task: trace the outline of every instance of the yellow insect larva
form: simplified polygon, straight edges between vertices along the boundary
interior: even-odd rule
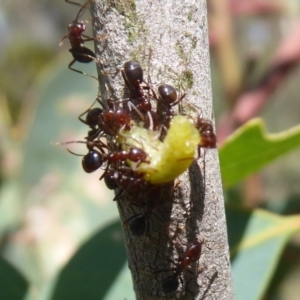
[[[173,180],[186,170],[191,164],[194,158],[195,152],[200,142],[200,136],[199,132],[189,118],[181,115],[178,115],[173,118],[163,143],[159,139],[159,133],[154,131],[147,130],[139,127],[134,127],[129,131],[124,131],[121,138],[122,147],[127,150],[131,147],[138,147],[143,149],[148,155],[150,163],[142,163],[136,167],[136,172],[144,174],[145,180],[153,184],[161,184],[169,182]]]

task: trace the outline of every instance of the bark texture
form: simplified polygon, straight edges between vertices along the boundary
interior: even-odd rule
[[[127,199],[121,199],[118,203],[121,219],[124,223],[124,231],[129,265],[132,275],[136,299],[233,299],[224,205],[217,149],[207,149],[175,183],[164,185],[155,197],[159,197],[159,204],[151,211],[143,207],[132,206]],[[140,62],[145,72],[146,81],[150,80],[155,90],[161,82],[173,85],[182,93],[186,93],[182,103],[184,113],[195,117],[195,109],[203,117],[213,121],[211,83],[209,58],[207,11],[205,0],[168,0],[164,1],[148,0],[133,1],[129,0],[94,0],[92,4],[94,34],[99,38],[96,44],[96,54],[99,59],[98,69],[99,75],[99,93],[103,100],[124,98],[124,80],[118,71],[126,60],[136,60]],[[187,243],[196,238],[204,241],[200,259],[188,268],[191,272],[185,270],[178,276],[179,286],[175,294],[165,295],[162,289],[162,282],[173,274],[174,262],[183,254]],[[140,237],[133,236],[126,220],[136,214],[144,214],[145,210],[149,233]],[[153,201],[151,193],[145,192],[142,202]]]

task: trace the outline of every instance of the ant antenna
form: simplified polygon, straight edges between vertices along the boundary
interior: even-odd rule
[[[64,1],[70,4],[76,5],[77,6],[81,6],[80,10],[79,10],[75,19],[77,21],[80,16],[81,18],[81,16],[83,13],[86,7],[91,1],[92,0],[88,0],[85,4],[82,5],[81,3],[75,2],[68,0],[66,0]]]

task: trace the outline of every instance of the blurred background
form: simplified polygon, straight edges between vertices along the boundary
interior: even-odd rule
[[[61,146],[53,146],[50,142],[61,141],[82,140],[86,133],[86,126],[78,121],[77,116],[88,108],[97,94],[97,81],[73,72],[66,67],[71,60],[68,39],[59,47],[62,37],[67,34],[67,26],[74,18],[79,8],[62,0],[20,0],[15,1],[1,0],[0,5],[0,159],[0,249],[3,260],[22,274],[31,285],[26,299],[47,299],[58,273],[82,245],[101,228],[112,230],[112,236],[116,245],[122,245],[122,234],[117,224],[117,211],[112,200],[113,196],[99,180],[100,174],[85,174],[81,167],[80,158],[71,155]],[[300,0],[294,0],[208,0],[209,32],[214,109],[219,147],[236,128],[252,118],[259,116],[265,121],[268,133],[276,133],[300,124],[299,80],[300,76]],[[224,192],[227,200],[246,208],[262,207],[282,215],[300,213],[300,150],[296,150],[276,161],[231,189]],[[300,236],[295,236],[283,255],[265,299],[299,299],[300,264],[299,255]],[[96,75],[94,63],[77,67],[89,74]],[[75,153],[85,153],[85,147],[77,144],[69,147]],[[87,11],[81,19],[90,19]],[[87,46],[94,49],[91,41]],[[126,264],[125,258],[118,263]]]

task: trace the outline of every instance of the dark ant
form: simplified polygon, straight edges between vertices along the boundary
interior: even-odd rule
[[[135,147],[130,147],[129,151],[121,150],[117,151],[113,151],[105,144],[100,140],[94,141],[71,141],[62,144],[81,143],[86,144],[89,151],[86,155],[80,155],[68,150],[72,154],[78,156],[83,156],[82,161],[82,166],[84,170],[88,173],[94,172],[99,168],[106,162],[107,164],[104,173],[100,178],[100,181],[105,175],[111,166],[112,167],[117,170],[128,160],[136,163],[135,167],[142,163],[149,163],[147,153],[143,149]],[[120,185],[120,180],[122,180],[122,177],[115,181]],[[105,152],[105,149],[111,151],[108,153]],[[96,147],[99,151],[95,150]],[[130,170],[132,169],[128,167]]]
[[[98,120],[100,116],[103,112],[103,109],[97,107],[95,108],[91,108],[86,111],[80,115],[79,115],[78,119],[83,123],[87,125],[91,128],[93,129],[94,128],[98,125]],[[85,121],[82,117],[85,113],[86,115]]]
[[[146,90],[153,92],[153,98],[156,99],[155,93],[149,85],[140,85],[144,82],[143,77],[143,71],[140,65],[137,61],[128,61],[124,63],[123,70],[120,70],[126,85],[130,91],[130,96],[129,100],[135,107],[147,116],[147,119],[145,120],[146,126],[153,130],[158,125],[156,119],[155,112],[151,112],[152,106],[150,100],[150,92],[147,97],[143,91]],[[132,106],[130,103],[128,107]]]
[[[82,166],[85,172],[90,173],[94,172],[95,171],[101,167],[105,161],[103,154],[95,150],[90,150],[87,154],[83,156],[82,161]]]
[[[98,120],[100,116],[103,112],[103,109],[97,107],[95,108],[90,108],[81,114],[79,115],[78,119],[83,123],[89,126],[91,129],[92,130],[88,131],[88,136],[85,138],[89,141],[91,141],[97,138],[98,140],[102,134],[102,132],[98,127]],[[85,119],[82,118],[82,117],[85,113],[86,115]]]
[[[144,203],[140,203],[140,201],[135,202],[131,202],[132,205],[141,206],[146,206],[144,213],[139,214],[135,214],[126,220],[125,223],[130,222],[133,218],[133,220],[130,224],[130,230],[133,236],[141,236],[145,235],[148,236],[149,230],[149,224],[150,216],[153,214],[163,222],[157,215],[153,213],[153,211],[159,202],[160,204],[161,202],[161,187],[157,187],[149,186],[149,190],[144,192],[146,195],[147,199]],[[135,197],[136,199],[136,194]]]
[[[119,175],[114,173],[116,173],[116,171],[114,170],[107,170],[107,171],[104,175],[104,181],[108,189],[113,190],[117,189],[118,187],[117,181],[115,175]]]
[[[95,38],[86,36],[86,35],[82,33],[86,30],[86,26],[83,21],[78,21],[78,19],[86,7],[92,0],[88,0],[85,4],[82,5],[74,21],[68,25],[68,34],[61,39],[60,45],[62,45],[64,39],[68,38],[72,47],[69,50],[73,57],[73,60],[69,63],[68,68],[78,73],[94,78],[98,81],[98,78],[94,76],[88,74],[82,71],[72,68],[72,66],[76,61],[82,63],[89,63],[93,61],[98,62],[98,60],[95,55],[93,51],[88,48],[83,46],[84,43],[88,41],[95,40]],[[64,0],[67,2],[72,4],[79,5],[78,3],[70,1]]]
[[[129,89],[136,91],[140,89],[140,85],[143,81],[143,71],[140,65],[137,61],[129,61],[125,62],[123,67],[122,74],[123,77],[125,82]]]
[[[177,262],[167,259],[176,266],[168,270],[162,270],[154,273],[169,271],[174,271],[173,275],[169,276],[163,280],[162,285],[162,289],[165,294],[171,294],[175,292],[178,288],[180,280],[183,287],[183,281],[181,275],[184,270],[185,270],[193,274],[193,272],[187,268],[191,265],[191,264],[199,259],[201,255],[202,245],[204,242],[203,238],[200,242],[196,237],[192,242],[188,243],[186,249],[183,254],[179,258]]]
[[[178,104],[182,101],[185,96],[185,93],[178,97],[177,93],[174,87],[170,85],[166,84],[161,84],[158,88],[157,109],[157,113],[159,116],[164,129],[162,133],[161,138],[162,139],[164,138],[167,132],[167,130],[170,126],[170,123],[172,119],[175,115],[174,111],[172,107]]]

